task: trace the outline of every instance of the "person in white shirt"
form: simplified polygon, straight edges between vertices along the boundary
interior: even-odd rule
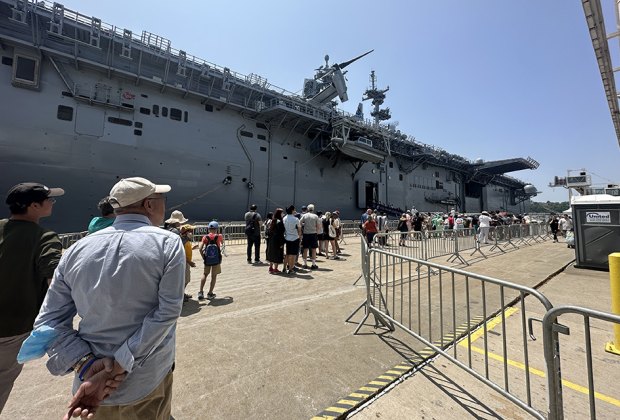
[[[483,211],[479,217],[479,227],[480,231],[478,237],[478,242],[488,244],[488,235],[490,228],[491,218],[487,211]]]

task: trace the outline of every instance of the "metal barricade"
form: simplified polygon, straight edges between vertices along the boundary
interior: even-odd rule
[[[87,232],[86,231],[84,232],[79,232],[59,234],[58,236],[60,240],[63,249],[67,249],[68,248],[80,239],[86,236]]]
[[[569,334],[568,328],[556,323],[559,316],[566,314],[575,314],[583,317],[585,349],[587,371],[590,418],[596,419],[595,388],[595,380],[593,368],[590,319],[592,318],[620,325],[620,316],[613,314],[581,307],[569,306],[559,306],[548,311],[543,318],[543,334],[544,350],[547,373],[548,387],[548,419],[553,420],[563,419],[564,407],[562,391],[561,360],[560,346],[558,333]]]
[[[368,317],[374,315],[376,325],[382,325],[392,330],[398,327],[508,399],[536,418],[544,418],[532,407],[527,326],[528,311],[546,311],[552,308],[551,302],[534,289],[513,283],[456,269],[393,253],[387,249],[373,248],[365,252],[366,246],[362,240],[362,266],[367,292],[366,300],[349,318],[364,306],[366,315],[355,331],[356,334]],[[494,316],[501,318],[501,353],[503,357],[503,378],[491,378],[489,368],[488,329],[484,321]],[[525,362],[525,383],[511,381],[508,368],[509,349],[507,342],[511,342],[510,353],[518,351],[513,349],[515,340],[522,344],[518,350]],[[516,337],[507,337],[506,312],[513,305],[517,305],[521,313],[520,330]],[[445,349],[463,337],[467,337],[465,354],[459,354],[456,344],[450,354]],[[484,349],[472,346],[472,331],[480,326],[483,334],[477,333],[484,343]],[[476,368],[471,354],[475,352],[483,355],[483,361],[476,359]],[[533,296],[534,302],[529,302],[526,311],[525,296]],[[518,392],[521,388],[525,389],[524,395]],[[503,383],[502,387],[493,381]]]

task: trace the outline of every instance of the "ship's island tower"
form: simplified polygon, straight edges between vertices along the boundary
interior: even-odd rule
[[[377,81],[375,71],[372,69],[370,76],[371,87],[366,90],[363,97],[363,100],[367,100],[371,99],[374,107],[373,111],[370,113],[374,120],[375,127],[378,127],[382,121],[390,120],[391,116],[390,109],[386,108],[381,109],[380,106],[383,104],[386,97],[385,93],[389,90],[389,86],[385,89],[381,90],[377,88]]]

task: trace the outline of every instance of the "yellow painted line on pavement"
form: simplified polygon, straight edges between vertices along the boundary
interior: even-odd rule
[[[589,391],[587,387],[582,386],[564,379],[562,379],[562,385],[568,388],[589,396]],[[620,400],[595,391],[594,394],[596,398],[616,406],[620,407]],[[487,322],[487,332],[491,330],[503,322],[501,313]],[[506,359],[507,365],[526,371],[526,367],[524,363],[518,362],[510,359]],[[484,335],[484,327],[481,327],[469,336],[472,343]],[[504,363],[504,357],[500,355],[491,352],[487,352],[488,358]],[[545,378],[546,376],[545,372],[529,366],[529,372],[534,375]],[[506,319],[518,311],[518,308],[510,307],[504,311],[504,319]],[[471,350],[482,355],[486,354],[484,349],[475,346],[471,346]],[[460,346],[468,348],[468,337],[466,337],[458,343]]]
[[[568,388],[584,394],[589,395],[589,391],[587,387],[582,386],[564,379],[562,379],[562,385]],[[620,400],[595,391],[594,394],[595,398],[609,403],[616,406],[620,407]],[[507,364],[525,371],[526,369],[525,364],[510,359],[506,359]],[[529,367],[529,372],[534,375],[541,377],[546,377],[546,373],[535,368]],[[504,358],[497,354],[488,351],[488,357],[497,361],[504,362]],[[485,354],[484,349],[475,346],[471,346],[471,350],[475,352],[483,355]]]
[[[470,338],[472,343],[474,342],[484,335],[484,326],[482,326],[479,328],[470,335],[471,338],[466,337],[458,343],[459,345],[467,347],[467,344]],[[486,328],[487,332],[490,331],[498,325],[502,323],[502,315],[501,313],[496,316],[490,320],[486,322]],[[518,311],[518,308],[513,307],[509,307],[504,310],[504,318],[506,319]]]

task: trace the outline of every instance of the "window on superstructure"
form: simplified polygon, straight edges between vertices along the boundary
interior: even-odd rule
[[[440,176],[440,175],[439,171],[435,171],[435,175],[434,173],[435,178],[439,178]]]
[[[139,111],[141,111],[139,112],[146,115],[150,115],[151,113],[151,109],[149,108],[141,107]]]
[[[162,107],[161,109],[161,113],[162,117],[168,117],[168,108],[166,107]]]
[[[18,56],[17,57],[17,65],[15,71],[15,78],[25,81],[31,82],[35,82],[36,61],[34,59]]]
[[[389,162],[389,168],[393,168],[393,162]]]
[[[58,105],[57,114],[57,118],[61,120],[68,121],[72,121],[73,117],[73,108],[68,106],[60,105]]]
[[[134,135],[141,136],[142,134],[142,130],[136,129],[134,129]]]
[[[403,174],[399,174],[399,181],[403,181],[404,177],[403,178]]]
[[[183,111],[179,109],[175,108],[171,108],[170,111],[170,119],[177,121],[181,121],[182,119]]]
[[[248,131],[242,131],[244,130],[240,131],[240,135],[246,137],[253,138],[253,133]]]
[[[265,152],[267,151],[267,148],[265,147],[260,147],[260,151]]]
[[[257,138],[261,140],[266,140],[266,136],[261,134],[257,134]]]
[[[62,96],[69,97],[73,97],[74,95],[70,92],[66,91],[62,91],[61,94]]]
[[[265,124],[258,122],[256,124],[257,129],[258,128],[267,130],[267,126]]]
[[[213,112],[213,106],[209,104],[205,104],[205,111],[209,112]]]
[[[143,123],[141,122],[136,122],[138,121],[134,122],[134,126],[137,128],[143,128]]]
[[[10,66],[14,65],[13,64],[13,58],[11,57],[2,56],[2,64]]]
[[[184,122],[187,123],[188,121],[188,111],[184,111]]]
[[[440,181],[436,180],[436,189],[443,189],[443,183]]]
[[[152,111],[155,116],[159,116],[159,106],[157,105],[153,105],[152,110]]]
[[[127,126],[132,126],[133,124],[134,123],[130,120],[125,119],[121,118],[113,117],[108,117],[108,122],[115,124],[117,124]]]

